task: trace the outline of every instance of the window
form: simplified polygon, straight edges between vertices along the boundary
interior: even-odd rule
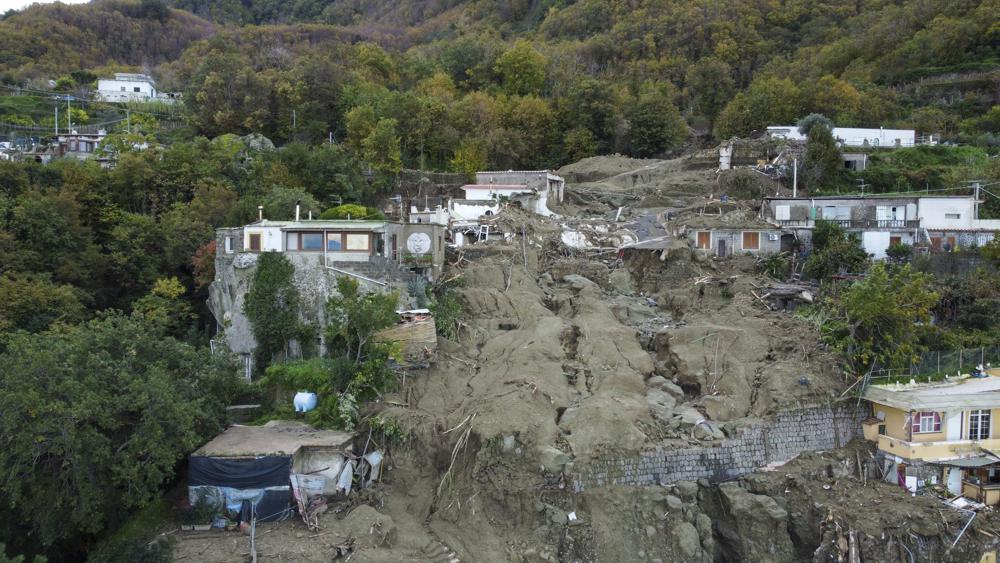
[[[759,232],[742,232],[742,246],[743,250],[759,250],[760,234]]]
[[[228,255],[234,252],[234,237],[229,236],[225,238],[225,251]]]
[[[777,205],[775,208],[775,219],[780,221],[785,220],[790,220],[790,214],[791,205]]]
[[[249,245],[250,251],[255,252],[261,251],[261,234],[257,233],[250,233],[249,236]]]
[[[323,246],[323,233],[301,233],[301,250],[322,250]]]
[[[137,93],[140,92],[140,87],[133,87],[133,91]]]
[[[913,414],[912,425],[912,431],[914,434],[921,433],[933,433],[941,431],[941,418],[938,412],[917,412]]]
[[[991,410],[972,410],[969,415],[969,434],[968,436],[970,440],[982,440],[989,439],[990,435],[991,417]]]
[[[286,234],[286,251],[294,251],[299,250],[299,233],[290,232]]]
[[[710,249],[711,245],[711,233],[706,231],[697,233],[697,248],[702,249]]]
[[[889,243],[890,246],[900,245],[902,241],[900,236],[890,236]]]
[[[327,250],[332,251],[339,251],[343,249],[342,233],[327,233]]]
[[[345,239],[345,249],[353,251],[364,251],[369,250],[369,233],[347,233]]]
[[[120,89],[121,92],[125,92],[126,91],[126,87],[125,86],[121,86]]]
[[[951,219],[956,220],[961,219],[961,214],[959,213],[945,213],[944,215],[945,219]]]

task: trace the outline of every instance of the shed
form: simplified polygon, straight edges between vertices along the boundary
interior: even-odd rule
[[[239,511],[244,500],[250,501],[259,520],[264,521],[282,520],[289,515],[293,504],[291,481],[292,474],[308,474],[325,478],[331,489],[335,489],[337,479],[350,453],[353,434],[342,432],[316,429],[306,424],[294,421],[271,421],[262,426],[233,425],[189,456],[188,480],[189,500],[193,505],[202,496],[232,512]]]

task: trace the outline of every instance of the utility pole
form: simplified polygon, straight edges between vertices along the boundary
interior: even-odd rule
[[[66,98],[67,104],[67,122],[68,124],[67,129],[67,133],[70,134],[72,133],[71,109],[71,98],[68,94]]]
[[[793,160],[793,198],[797,198],[797,156]]]
[[[863,178],[859,178],[858,180],[859,186],[860,191],[862,196],[864,196],[864,191],[868,184],[866,184]]]
[[[970,182],[973,184],[974,192],[974,210],[973,219],[979,219],[979,204],[980,198],[981,180],[975,180]]]
[[[293,123],[293,130],[296,129],[297,125],[297,121],[296,110],[293,109],[292,111]]]
[[[58,125],[59,123],[59,113],[58,115],[59,105],[57,104],[56,103],[55,108],[54,133],[57,138],[59,129]]]
[[[130,109],[126,108],[127,122],[127,133],[131,134],[130,121]]]

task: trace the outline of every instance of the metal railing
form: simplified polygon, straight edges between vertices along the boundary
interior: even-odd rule
[[[916,219],[912,220],[884,220],[862,219],[827,219],[826,221],[837,224],[844,229],[915,229],[919,227],[920,221]],[[779,225],[784,227],[803,226],[801,227],[814,226],[818,220],[814,219],[795,219],[793,220],[775,220]]]

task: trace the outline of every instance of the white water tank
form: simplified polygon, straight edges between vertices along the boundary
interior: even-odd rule
[[[315,408],[317,403],[317,395],[314,393],[304,391],[300,391],[294,396],[293,403],[295,408],[295,412],[307,412]]]

